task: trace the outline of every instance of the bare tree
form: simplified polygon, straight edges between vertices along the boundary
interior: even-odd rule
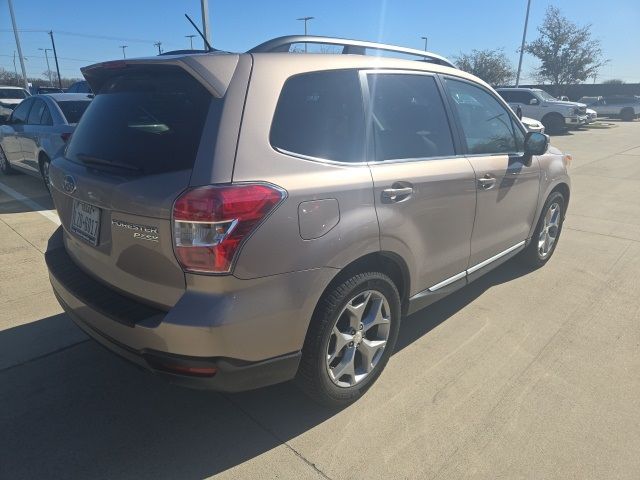
[[[603,56],[599,40],[591,38],[591,25],[580,27],[562,15],[559,9],[553,6],[548,6],[543,24],[538,27],[539,37],[524,48],[526,52],[538,58],[541,62],[536,71],[537,79],[543,83],[547,81],[556,87],[583,82],[596,75],[600,67],[607,63]]]
[[[509,83],[515,78],[515,72],[511,63],[501,49],[492,50],[488,49],[486,50],[472,50],[471,53],[461,53],[454,58],[456,65],[462,70],[472,74],[480,78],[491,85],[504,85]]]

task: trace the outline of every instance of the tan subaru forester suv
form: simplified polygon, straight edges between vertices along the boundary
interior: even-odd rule
[[[535,268],[546,263],[556,248],[569,199],[568,157],[550,146],[547,135],[527,132],[508,106],[488,85],[435,54],[375,43],[312,36],[277,38],[244,53],[186,53],[95,64],[82,70],[95,95],[62,156],[51,162],[50,187],[63,227],[51,238],[46,256],[53,290],[67,313],[88,335],[118,354],[174,382],[195,387],[237,392],[293,379],[317,401],[334,406],[355,401],[377,380],[394,349],[402,317],[441,299],[514,256]],[[304,53],[304,45],[334,54]]]

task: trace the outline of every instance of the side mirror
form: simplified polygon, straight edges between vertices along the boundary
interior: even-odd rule
[[[537,105],[539,103],[538,100],[539,99],[533,98],[531,100],[530,98],[529,105]]]
[[[528,158],[534,155],[543,155],[548,149],[550,140],[548,135],[543,134],[538,132],[528,132],[525,137],[524,144],[524,148],[525,154]]]
[[[518,105],[516,109],[516,114],[519,120],[522,120],[523,115],[522,108]]]

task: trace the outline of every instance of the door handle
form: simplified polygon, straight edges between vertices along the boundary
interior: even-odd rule
[[[401,187],[399,188],[390,188],[382,190],[382,195],[383,199],[392,202],[398,202],[407,199],[413,192],[413,187]]]
[[[491,176],[488,174],[482,178],[478,179],[478,183],[480,188],[484,190],[489,190],[493,188],[495,186],[496,182],[496,178]]]

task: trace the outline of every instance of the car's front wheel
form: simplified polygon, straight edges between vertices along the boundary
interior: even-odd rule
[[[305,342],[296,382],[310,397],[319,403],[333,407],[343,406],[357,400],[379,376],[394,349],[400,324],[401,309],[398,290],[390,278],[379,272],[367,272],[354,275],[325,293],[314,314]]]
[[[621,110],[620,116],[623,121],[633,121],[635,118],[635,112],[633,108],[625,108]]]
[[[556,248],[562,228],[565,214],[565,198],[561,193],[556,191],[550,194],[543,208],[535,230],[528,246],[520,255],[520,260],[528,266],[535,268],[543,266],[552,256]]]

